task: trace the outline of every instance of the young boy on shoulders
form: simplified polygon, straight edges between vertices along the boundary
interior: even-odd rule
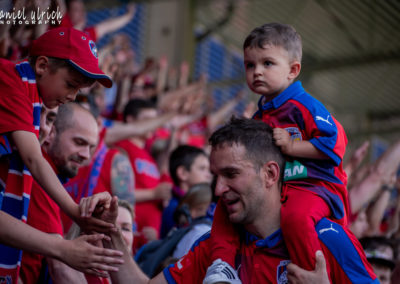
[[[258,109],[253,118],[263,121],[272,127],[275,144],[280,147],[286,159],[282,192],[281,227],[291,260],[296,264],[307,270],[313,270],[315,266],[315,252],[321,249],[315,227],[316,223],[324,217],[333,218],[342,225],[347,224],[348,205],[346,185],[347,178],[342,166],[342,159],[344,155],[347,139],[343,128],[333,117],[322,104],[306,92],[299,81],[294,82],[301,70],[302,45],[300,36],[292,26],[276,23],[269,23],[256,28],[247,36],[243,46],[247,85],[252,91],[261,95],[258,105]],[[239,238],[233,227],[226,226],[226,219],[233,214],[246,210],[246,200],[234,199],[227,208],[217,205],[211,236],[213,240],[212,259],[222,259],[235,268],[235,255],[238,248]],[[214,283],[222,280],[216,275],[209,274],[204,283]]]

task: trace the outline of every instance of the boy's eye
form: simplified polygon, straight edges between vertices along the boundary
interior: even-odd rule
[[[270,61],[265,61],[264,64],[266,66],[271,66],[272,64],[272,62]]]
[[[123,226],[122,226],[121,230],[128,232],[132,232],[132,227],[126,226],[127,225]]]
[[[68,88],[75,89],[77,89],[77,86],[76,85],[69,82],[66,82]]]
[[[249,69],[254,67],[254,64],[252,63],[246,63],[245,65],[246,69]]]

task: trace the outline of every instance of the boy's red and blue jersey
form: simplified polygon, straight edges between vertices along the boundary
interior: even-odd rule
[[[292,139],[297,140],[306,140],[313,144],[316,148],[325,154],[330,159],[324,160],[286,157],[286,163],[284,181],[295,185],[299,185],[313,191],[324,199],[330,206],[332,210],[334,218],[339,219],[343,218],[348,212],[346,183],[347,185],[347,177],[342,166],[342,160],[344,155],[347,142],[347,138],[343,128],[340,124],[328,111],[320,102],[308,94],[302,87],[301,82],[297,81],[289,86],[289,87],[271,101],[264,103],[264,96],[259,100],[258,107],[258,111],[254,114],[253,119],[262,120],[273,128],[285,128],[290,134]]]
[[[360,244],[353,234],[347,229],[325,218],[324,218],[315,226],[327,265],[330,267],[330,276],[331,283],[339,283],[343,284],[352,283],[380,283],[375,275],[371,266],[368,262]],[[288,283],[287,274],[287,266],[290,262],[286,247],[282,235],[280,228],[279,230],[264,239],[260,239],[246,232],[242,238],[239,252],[236,257],[236,268],[243,284],[250,283],[275,283],[279,284]],[[188,254],[175,263],[164,269],[163,273],[168,283],[202,283],[206,273],[207,268],[211,265],[210,250],[211,246],[210,241],[210,233],[207,233],[198,240],[193,246]]]
[[[15,145],[11,137],[11,133],[15,131],[23,131],[32,132],[38,137],[40,123],[41,103],[36,84],[35,74],[29,63],[25,61],[16,64],[3,59],[0,59],[0,131],[0,209],[23,222],[27,220],[29,202],[33,179],[28,169],[24,164]],[[22,251],[18,249],[0,244],[0,283],[17,283]]]

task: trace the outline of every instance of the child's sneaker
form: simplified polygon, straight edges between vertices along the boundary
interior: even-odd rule
[[[206,276],[203,281],[203,284],[224,283],[236,284],[240,284],[242,283],[238,276],[236,271],[226,262],[221,260],[222,259],[218,259],[213,262],[213,263],[207,270]]]

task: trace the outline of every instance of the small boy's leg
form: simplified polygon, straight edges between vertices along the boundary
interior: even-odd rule
[[[228,216],[220,201],[219,201],[216,207],[213,222],[211,233],[211,260],[221,259],[229,264],[234,268],[235,266],[235,256],[240,244],[239,236],[234,227],[232,223],[228,221]]]
[[[290,257],[292,262],[304,269],[309,270],[314,270],[316,261],[315,254],[317,250],[322,250],[315,227],[316,223],[324,217],[328,217],[330,214],[330,209],[323,199],[313,193],[306,190],[290,188],[286,190],[286,199],[281,208],[281,228]],[[327,267],[328,271],[329,273],[329,267]]]

